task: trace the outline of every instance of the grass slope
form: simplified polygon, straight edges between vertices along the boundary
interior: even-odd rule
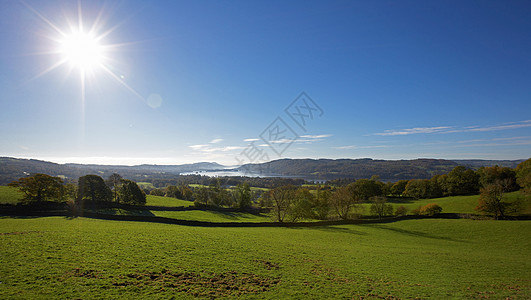
[[[352,225],[311,228],[206,228],[159,224],[50,217],[46,218],[0,218],[0,298],[42,299],[55,298],[178,298],[239,296],[243,298],[269,299],[290,298],[307,299],[368,297],[433,298],[455,298],[488,296],[494,298],[516,297],[525,298],[531,295],[531,258],[528,254],[531,247],[531,240],[527,238],[531,229],[530,221],[414,220],[385,224]]]
[[[6,186],[0,186],[0,204],[15,204],[19,203],[22,199],[24,195],[23,193],[18,190],[18,188]]]
[[[407,200],[401,204],[399,200],[392,204],[395,208],[401,205],[405,206],[410,211],[420,206],[423,206],[430,203],[438,203],[443,209],[443,213],[463,213],[476,214],[480,213],[474,209],[478,204],[479,195],[472,195],[470,196],[454,196],[448,197],[427,199],[411,200]],[[520,199],[524,210],[522,214],[531,214],[531,195],[524,196],[521,192],[517,191],[505,194],[505,201],[512,202]],[[366,212],[368,212],[367,208]]]
[[[188,201],[170,197],[157,196],[151,195],[147,195],[146,198],[146,205],[151,206],[175,207],[185,206],[186,207],[195,205],[192,201]]]

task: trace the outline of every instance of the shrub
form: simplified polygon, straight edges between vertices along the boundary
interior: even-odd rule
[[[149,194],[151,195],[158,196],[164,196],[164,194],[165,194],[163,190],[159,189],[155,189],[151,190]]]
[[[421,213],[421,211],[422,207],[420,206],[416,208],[411,211],[412,214],[415,215],[420,215]]]
[[[438,204],[432,203],[430,203],[420,208],[420,214],[432,216],[438,214],[442,212],[442,206],[441,208]]]
[[[400,206],[396,208],[395,213],[396,216],[403,216],[407,215],[408,210],[407,209],[407,208],[403,206]]]

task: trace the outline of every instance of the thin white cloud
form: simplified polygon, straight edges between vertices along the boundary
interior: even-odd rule
[[[405,129],[395,130],[385,130],[382,132],[373,134],[373,135],[386,136],[396,136],[416,134],[445,134],[452,133],[475,132],[484,132],[506,130],[525,128],[531,127],[531,120],[523,120],[525,121],[512,122],[499,125],[481,126],[468,126],[459,128],[454,126],[421,127]]]
[[[314,139],[321,139],[326,138],[332,136],[332,134],[322,134],[320,135],[304,135],[300,136],[303,138]]]
[[[366,146],[348,145],[346,146],[331,147],[334,149],[342,150],[349,149],[364,149],[381,148],[388,148],[392,146],[386,145],[382,145]]]
[[[407,129],[395,130],[386,130],[380,133],[376,133],[373,135],[386,136],[409,135],[414,134],[440,133],[441,133],[451,128],[453,128],[449,126],[440,126],[436,127],[420,127]]]
[[[246,142],[260,141],[259,140],[258,138],[257,138],[248,138],[243,140]]]
[[[214,139],[208,143],[213,144],[219,143],[225,140],[220,138],[219,138],[215,138],[217,139]]]
[[[199,144],[195,145],[190,145],[189,147],[195,150],[199,150],[207,147],[209,146],[205,144]]]

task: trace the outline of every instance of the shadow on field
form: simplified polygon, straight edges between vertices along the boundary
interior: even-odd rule
[[[248,214],[245,214],[241,212],[220,211],[211,210],[213,211],[208,211],[223,218],[232,220],[245,219],[249,219],[253,218]],[[267,217],[266,215],[260,214],[253,214],[253,217]]]
[[[439,236],[423,232],[416,231],[390,227],[383,225],[372,225],[369,227],[374,228],[381,229],[390,231],[410,236],[427,238],[431,239],[444,240],[448,241],[466,243],[466,241],[455,239],[449,237]],[[361,224],[360,224],[360,226],[366,226]]]
[[[315,227],[314,229],[322,231],[329,232],[343,233],[359,235],[367,235],[367,233],[362,231],[355,230],[351,228],[338,227],[334,226],[325,226],[321,227]]]
[[[416,199],[412,197],[389,197],[388,200],[389,203],[400,204],[407,204],[412,203],[416,201]]]

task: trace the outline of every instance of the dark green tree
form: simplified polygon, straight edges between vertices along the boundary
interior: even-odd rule
[[[448,193],[450,195],[461,195],[474,194],[479,191],[479,176],[472,170],[467,169],[463,166],[458,166],[448,173],[446,181]]]
[[[496,165],[491,167],[482,167],[476,172],[479,176],[479,182],[482,187],[485,187],[491,184],[502,183],[502,187],[504,190],[504,192],[511,192],[517,190],[518,186],[516,182],[516,173],[513,169],[506,167],[500,167]]]
[[[136,205],[146,205],[146,195],[139,187],[136,182],[126,179],[122,179],[120,185],[118,189],[119,198],[119,202],[127,204]]]
[[[311,193],[309,189],[301,187],[296,190],[295,194],[295,198],[293,204],[289,210],[289,215],[290,221],[294,222],[303,219],[312,219],[316,217],[313,210],[315,203],[315,196]]]
[[[24,193],[23,200],[28,203],[35,202],[41,202],[46,201],[50,199],[61,200],[63,196],[64,190],[63,182],[61,178],[57,177],[53,177],[49,175],[45,174],[36,174],[31,176],[21,178],[8,184],[8,186],[15,187]]]
[[[404,193],[408,180],[400,180],[396,182],[391,186],[390,193],[393,196],[400,196]]]
[[[236,206],[241,209],[245,209],[251,207],[252,201],[252,193],[248,183],[246,182],[245,182],[241,184],[238,184],[233,192],[233,194],[235,201]]]
[[[101,177],[97,175],[86,175],[79,178],[78,183],[78,196],[77,198],[78,202],[82,202],[85,200],[92,202],[111,202],[113,197],[112,192]]]
[[[526,194],[531,194],[531,158],[521,163],[517,166],[515,170],[516,174],[517,182]]]
[[[350,190],[351,194],[355,194],[360,200],[365,201],[372,197],[377,196],[383,196],[383,183],[377,180],[377,177],[373,177],[372,179],[360,179],[348,185],[348,189]]]
[[[106,182],[109,187],[113,192],[113,198],[115,202],[118,202],[118,190],[120,183],[121,185],[122,176],[116,173],[114,173],[110,175]]]

